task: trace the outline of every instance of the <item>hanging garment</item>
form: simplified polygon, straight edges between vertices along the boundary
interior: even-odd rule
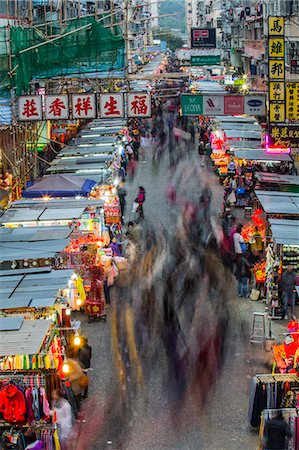
[[[39,400],[39,394],[38,389],[34,388],[32,390],[32,406],[34,414],[36,420],[40,420]]]
[[[0,411],[3,415],[4,420],[11,422],[17,422],[24,423],[26,414],[26,403],[24,394],[13,384],[8,384],[0,393]]]
[[[266,395],[262,383],[259,382],[258,384],[257,382],[254,398],[250,423],[252,427],[258,427],[260,423],[261,412],[262,412],[265,407],[266,403]]]
[[[45,417],[49,417],[50,415],[50,409],[48,401],[45,390],[42,386],[40,389],[40,399],[42,400],[41,405],[42,403],[42,410],[43,414]]]
[[[31,423],[35,418],[33,408],[33,401],[32,396],[31,389],[27,389],[25,392],[26,405],[27,415],[26,413],[27,421],[27,422]]]

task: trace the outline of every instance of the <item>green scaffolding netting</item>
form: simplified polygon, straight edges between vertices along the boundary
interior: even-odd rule
[[[62,33],[47,39],[42,28],[33,28],[11,27],[9,32],[5,27],[0,28],[0,90],[4,93],[9,88],[8,39],[10,32],[10,41],[13,72],[12,83],[17,95],[28,92],[29,83],[34,79],[42,79],[56,77],[71,76],[123,69],[125,63],[124,52],[125,45],[123,37],[116,26],[113,32],[103,26],[93,17],[84,17],[70,21]],[[60,37],[52,42],[44,43],[59,36]],[[25,49],[31,49],[24,52]]]

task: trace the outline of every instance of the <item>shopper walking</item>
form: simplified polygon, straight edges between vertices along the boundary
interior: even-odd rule
[[[58,430],[59,439],[61,450],[67,449],[67,445],[70,438],[70,434],[72,427],[72,413],[71,406],[68,401],[64,398],[60,389],[52,391],[52,407],[53,421],[57,424]]]
[[[237,261],[236,276],[238,283],[238,296],[246,298],[249,297],[249,281],[251,276],[250,267],[248,260],[245,254],[242,254],[242,255],[238,262]]]
[[[88,368],[89,370],[91,365],[92,349],[91,347],[88,343],[88,339],[84,337],[82,339],[83,341],[78,353],[78,358],[81,366],[86,376],[88,372]],[[82,398],[85,399],[88,397],[88,383],[87,385],[84,389],[83,393]]]
[[[282,283],[281,281],[282,288],[282,292],[284,311],[284,318],[288,320],[288,306],[291,305],[292,317],[296,321],[295,310],[295,288],[297,280],[297,275],[293,269],[292,265],[289,265],[282,275]]]
[[[292,435],[290,428],[284,419],[281,411],[277,411],[277,415],[271,419],[269,419],[265,425],[265,450],[285,450],[288,448],[287,439],[291,437]]]
[[[138,203],[138,206],[136,211],[139,213],[139,216],[142,220],[144,217],[143,205],[145,201],[145,189],[141,186],[139,186],[139,189],[138,194],[135,200],[136,203]]]

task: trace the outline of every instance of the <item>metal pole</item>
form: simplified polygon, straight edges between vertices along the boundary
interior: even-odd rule
[[[129,78],[129,76],[128,78],[130,72],[129,67],[129,49],[130,45],[129,38],[129,21],[128,12],[129,4],[129,0],[124,0],[124,27],[125,47],[125,53],[126,53],[125,57],[125,61],[126,67],[125,66],[126,72],[126,89],[128,93],[130,91]]]

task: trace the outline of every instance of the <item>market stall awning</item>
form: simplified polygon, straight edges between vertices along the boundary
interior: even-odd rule
[[[249,149],[244,149],[235,151],[235,155],[237,158],[246,160],[255,161],[282,162],[284,161],[291,162],[292,160],[289,154],[282,153],[280,154],[274,154],[268,153],[264,150],[255,149],[255,150],[248,148]]]
[[[288,186],[288,185],[299,186],[299,176],[289,175],[287,175],[272,173],[257,172],[255,175],[258,180],[262,183],[269,184],[280,184]]]
[[[97,157],[103,155],[109,155],[114,153],[115,149],[114,145],[108,145],[107,143],[107,145],[99,147],[100,146],[80,147],[68,147],[61,151],[59,154],[60,159],[72,157],[84,157],[95,156]]]
[[[83,196],[87,196],[95,185],[97,184],[96,181],[83,177],[72,177],[72,175],[58,174],[51,175],[45,176],[40,179],[35,181],[32,185],[22,192],[22,196],[26,198],[36,198],[45,196],[56,197],[66,197]]]
[[[286,193],[278,191],[267,191],[255,190],[255,194],[257,197],[262,207],[266,214],[274,214],[295,215],[299,215],[299,194],[293,193]]]
[[[67,239],[71,235],[72,231],[69,227],[48,227],[44,229],[40,227],[32,227],[26,228],[23,227],[19,228],[0,228],[0,243],[15,242],[21,242],[25,241],[30,242],[39,241],[58,240]]]
[[[11,208],[25,208],[23,209],[32,208],[37,208],[44,209],[45,207],[49,209],[68,209],[79,208],[86,209],[90,207],[101,207],[104,205],[104,201],[100,199],[96,199],[76,198],[77,199],[69,198],[65,198],[59,199],[51,198],[46,200],[38,199],[26,199],[18,200],[12,203]],[[64,225],[59,227],[51,227],[54,231],[63,229],[67,229]],[[51,230],[50,226],[47,230]]]
[[[215,115],[214,120],[219,122],[220,124],[226,122],[246,123],[252,123],[257,122],[256,118],[253,116],[239,115],[241,116],[216,116]]]
[[[1,344],[0,349],[0,357],[9,356],[21,355],[23,354],[30,355],[37,354],[41,347],[45,337],[49,330],[51,322],[46,320],[23,320],[20,329],[16,324],[16,329],[5,331],[0,331],[0,340]],[[6,317],[2,319],[5,321]],[[5,328],[5,325],[1,326]]]
[[[0,218],[0,223],[5,224],[32,223],[38,225],[38,223],[48,221],[60,221],[71,220],[80,218],[84,211],[85,211],[85,207],[81,207],[71,208],[60,208],[54,211],[50,208],[45,207],[41,208],[24,208],[20,207],[12,208],[4,212],[4,213]]]
[[[84,129],[79,133],[78,137],[80,137],[84,139],[89,136],[90,137],[100,137],[103,135],[114,135],[120,133],[123,128],[122,126],[113,126],[113,124],[110,125],[112,126],[99,126],[95,129]]]
[[[67,287],[69,280],[74,271],[70,270],[50,270],[48,272],[27,274],[12,276],[9,275],[0,277],[1,286],[0,291],[0,310],[40,307],[50,307],[55,304],[59,290]]]
[[[220,124],[221,129],[226,132],[230,130],[240,131],[243,132],[252,131],[261,132],[262,130],[261,126],[257,124],[253,123],[243,123],[229,122],[225,122]]]
[[[228,143],[230,147],[230,149],[240,149],[244,148],[249,149],[256,149],[261,147],[261,142],[257,140],[253,141],[253,140],[240,141],[242,140],[229,140]]]
[[[274,242],[278,244],[285,245],[294,245],[299,246],[299,220],[271,219],[270,217],[269,222],[270,224],[272,237]]]
[[[68,239],[64,239],[62,240],[36,241],[25,242],[27,241],[17,242],[0,242],[0,262],[15,260],[37,259],[41,258],[45,259],[49,258],[53,258],[56,254],[63,251],[65,247],[69,244],[70,240]]]
[[[246,131],[242,131],[238,129],[236,130],[227,130],[225,131],[225,135],[227,139],[242,139],[257,140],[261,141],[261,132],[252,130],[253,131],[248,130]]]

